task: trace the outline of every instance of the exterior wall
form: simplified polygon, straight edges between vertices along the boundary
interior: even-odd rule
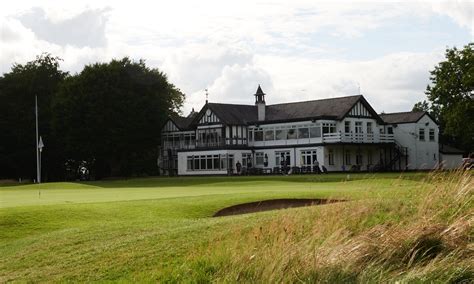
[[[178,152],[178,175],[219,175],[219,174],[223,175],[228,173],[227,169],[219,170],[187,170],[187,157],[194,155],[194,156],[203,155],[234,155],[234,159],[233,163],[230,167],[235,170],[235,165],[237,161],[236,157],[241,157],[242,150],[211,150],[207,151],[198,151],[182,152]]]
[[[354,142],[352,139],[360,139],[356,142],[368,143],[393,142],[393,136],[382,134],[380,134],[380,129],[384,127],[377,124],[377,120],[372,118],[363,118],[347,117],[341,121],[329,120],[305,121],[282,123],[266,124],[258,126],[250,126],[248,131],[255,129],[275,129],[288,128],[295,129],[297,132],[298,127],[305,126],[311,127],[320,126],[321,137],[300,138],[263,141],[255,141],[255,135],[251,136],[254,140],[249,140],[248,145],[251,147],[287,146],[292,146],[323,143]],[[335,125],[335,129],[329,134],[323,134],[322,128],[324,123],[331,123]],[[361,132],[356,133],[356,122],[362,122],[362,127]],[[350,123],[350,130],[346,132],[345,125],[346,121]],[[372,125],[370,134],[368,134],[367,129],[368,122]]]
[[[396,142],[400,145],[408,148],[408,169],[414,170],[417,169],[433,169],[438,165],[439,159],[439,143],[438,145],[439,128],[429,116],[425,115],[416,123],[409,123],[393,125],[393,130]],[[419,129],[421,128],[425,129],[425,140],[420,142],[419,133]],[[434,141],[429,141],[429,129],[431,128],[435,129]]]
[[[463,158],[462,154],[446,154],[440,153],[440,163],[442,168],[445,169],[455,169],[460,167],[460,165],[461,167],[463,162]]]
[[[361,171],[367,171],[371,167],[379,163],[384,154],[384,148],[380,146],[372,145],[363,145],[359,146],[347,145],[343,146],[339,145],[329,145],[324,147],[324,156],[322,164],[326,167],[328,171],[349,171],[353,165],[356,165],[356,155],[360,153],[362,160],[359,165]],[[348,152],[350,156],[350,162],[349,165],[346,161],[346,152]],[[329,156],[332,151],[333,157],[333,162],[331,165]]]
[[[276,156],[276,152],[289,152],[290,156],[290,167],[296,166],[300,167],[303,163],[302,158],[301,151],[311,151],[315,150],[317,154],[317,160],[322,164],[324,150],[324,146],[318,146],[316,147],[287,147],[267,149],[255,149],[255,153],[262,153],[267,155],[268,159],[268,164],[266,168],[280,167],[281,165],[279,162],[277,165]],[[262,168],[266,166],[261,165],[257,165],[254,156],[253,166]]]

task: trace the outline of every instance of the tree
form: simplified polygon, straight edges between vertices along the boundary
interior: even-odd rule
[[[413,107],[412,111],[419,111],[430,112],[430,107],[429,103],[425,100],[416,103]]]
[[[160,139],[160,127],[171,113],[176,113],[183,104],[184,96],[176,87],[168,82],[166,75],[156,69],[151,69],[146,66],[144,61],[134,62],[127,58],[106,63],[98,63],[86,66],[80,73],[65,80],[57,94],[53,105],[54,115],[53,122],[54,132],[61,137],[61,141],[64,146],[68,163],[73,162],[91,165],[91,174],[98,178],[110,176],[126,176],[147,173],[152,174],[157,171],[156,163],[157,149]]]
[[[431,105],[429,110],[439,122],[442,133],[442,138],[445,142],[449,142],[463,149],[467,152],[472,152],[474,148],[474,47],[474,43],[470,43],[460,50],[455,47],[451,49],[447,49],[445,54],[446,60],[439,63],[431,73],[431,84],[427,86],[426,94]],[[416,103],[415,107],[427,107],[424,103]]]
[[[56,177],[60,152],[55,139],[51,132],[51,102],[54,94],[68,74],[58,69],[60,59],[49,54],[42,54],[24,65],[18,64],[13,65],[11,72],[3,74],[0,79],[0,177],[9,178],[36,178],[35,116],[34,111],[35,95],[37,95],[40,114],[39,125],[39,132],[46,144],[42,159],[44,166],[42,170],[45,180]]]

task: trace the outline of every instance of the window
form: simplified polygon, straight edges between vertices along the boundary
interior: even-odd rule
[[[271,141],[275,140],[275,134],[273,129],[266,129],[265,132],[265,141]]]
[[[213,169],[215,170],[219,170],[220,168],[219,155],[214,155],[212,156],[213,162]]]
[[[287,137],[287,129],[276,129],[275,134],[276,141],[277,140],[285,140]]]
[[[292,129],[288,129],[287,138],[288,139],[296,139],[297,137],[297,135],[296,128],[290,128]]]
[[[193,156],[188,156],[187,159],[187,171],[192,171],[194,167],[193,166]]]
[[[309,137],[309,128],[305,127],[300,127],[302,128],[298,128],[298,139],[310,138]]]
[[[346,149],[345,156],[345,164],[347,165],[351,165],[351,155],[350,151],[347,151]]]
[[[222,170],[231,169],[233,166],[234,159],[234,155],[220,155],[220,169]]]
[[[254,131],[254,135],[255,141],[263,141],[263,130],[260,128],[256,128]]]
[[[425,130],[424,128],[420,128],[419,131],[419,140],[421,141],[425,141]]]
[[[258,166],[262,166],[264,163],[264,153],[262,152],[257,152],[256,154],[255,152],[256,164]]]
[[[187,159],[187,169],[188,171],[195,170],[218,170],[220,169],[219,160],[219,155],[203,155],[199,156],[188,156]]]
[[[356,121],[355,124],[355,133],[360,133],[364,132],[362,130],[362,122],[360,121]]]
[[[328,161],[329,165],[334,165],[334,152],[331,148],[328,152]]]
[[[435,129],[429,129],[429,141],[435,141]]]
[[[254,132],[253,129],[249,130],[249,135],[248,133],[249,137],[249,141],[254,141],[254,135],[253,137]]]
[[[361,153],[357,153],[356,156],[356,165],[361,165],[362,163],[362,155]]]
[[[335,133],[336,131],[336,127],[335,123],[323,123],[323,134],[328,133]]]
[[[372,124],[372,122],[367,122],[366,125],[366,132],[369,133],[373,133]]]
[[[306,166],[312,166],[317,160],[317,154],[316,150],[304,150],[306,151],[301,151],[301,165]]]
[[[281,166],[290,165],[290,151],[276,151],[275,154],[275,166]]]
[[[393,127],[391,126],[389,126],[387,130],[388,134],[393,134]]]
[[[316,138],[321,137],[321,128],[318,124],[317,126],[312,126],[310,129],[310,137],[312,138]]]
[[[252,165],[252,161],[251,163],[252,158],[251,153],[242,153],[242,166],[245,167],[251,167]]]
[[[206,168],[206,156],[200,156],[200,168],[201,170],[205,170]]]
[[[368,150],[367,157],[367,163],[368,165],[372,165],[373,161],[372,156],[372,150]]]
[[[200,168],[200,163],[199,156],[195,156],[194,159],[194,170],[199,170]]]
[[[351,131],[351,122],[349,121],[345,121],[345,133],[350,133]]]

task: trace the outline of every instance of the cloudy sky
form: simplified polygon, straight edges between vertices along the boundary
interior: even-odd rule
[[[80,72],[85,64],[128,56],[134,59],[145,59],[149,66],[158,68],[168,74],[169,79],[188,96],[183,111],[185,115],[193,107],[199,109],[205,102],[204,89],[209,88],[209,101],[218,102],[253,104],[253,95],[259,83],[267,94],[267,104],[359,94],[359,89],[378,111],[409,111],[414,103],[424,98],[424,91],[429,80],[429,71],[442,59],[446,47],[461,47],[474,39],[473,1],[409,1],[403,2],[383,1],[276,1],[272,0],[256,1],[183,1],[179,0],[165,1],[25,1],[2,1],[0,12],[0,73],[9,72],[13,63],[26,63],[42,52],[49,52],[64,59],[62,68],[73,73]]]

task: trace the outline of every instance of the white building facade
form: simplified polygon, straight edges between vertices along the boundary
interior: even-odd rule
[[[432,169],[438,164],[439,158],[438,140],[439,130],[435,121],[424,112],[413,112],[378,115],[362,95],[273,105],[266,105],[265,95],[259,86],[255,95],[255,105],[242,105],[207,103],[198,113],[193,113],[187,117],[171,117],[161,131],[162,141],[159,160],[159,165],[163,174],[178,175],[213,175],[259,173],[313,173],[322,171],[370,171]]]

